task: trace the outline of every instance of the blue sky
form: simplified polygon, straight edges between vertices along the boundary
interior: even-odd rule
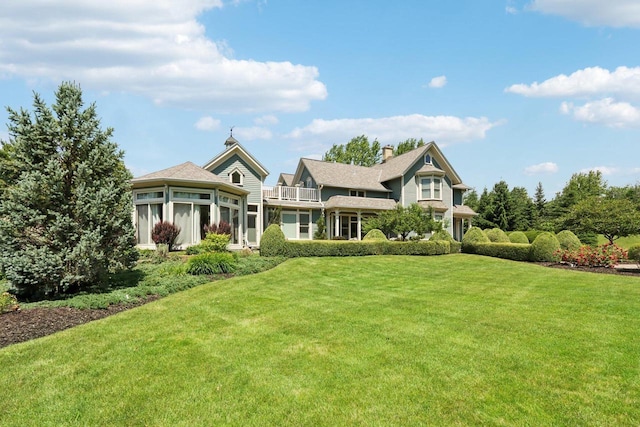
[[[96,102],[103,125],[115,128],[114,139],[125,152],[125,162],[136,176],[189,161],[202,165],[223,150],[229,131],[271,172],[266,184],[274,184],[280,172],[294,172],[300,157],[320,158],[334,143],[341,144],[362,133],[385,144],[395,144],[410,137],[437,142],[465,183],[480,191],[503,179],[511,186],[524,186],[531,194],[541,181],[548,199],[561,189],[573,173],[599,169],[611,186],[640,183],[640,3],[636,0],[514,0],[406,1],[180,0],[112,0],[108,2],[24,0],[0,3],[0,102],[3,106],[31,108],[33,90],[50,102],[60,81],[71,80],[81,84],[86,102]],[[8,140],[7,126],[0,127],[0,139]],[[1,110],[0,123],[7,124],[6,110]]]

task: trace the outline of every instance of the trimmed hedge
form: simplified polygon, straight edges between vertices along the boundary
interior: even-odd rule
[[[434,232],[429,239],[429,241],[445,241],[449,242],[450,246],[450,253],[459,253],[461,250],[461,243],[457,241],[453,238],[449,232],[443,229],[438,231]]]
[[[636,244],[638,245],[632,245],[628,250],[628,258],[630,261],[634,261],[640,263],[640,244]]]
[[[490,241],[496,243],[509,243],[510,241],[508,236],[502,229],[498,228],[492,228],[494,229],[487,230],[486,229],[485,234]]]
[[[285,251],[284,255],[291,258],[296,257],[317,257],[334,256],[338,257],[351,256],[384,255],[441,255],[450,253],[450,246],[449,242],[443,241],[411,241],[407,242],[374,240],[366,241],[312,241],[303,240],[299,241],[289,241],[285,242]]]
[[[560,261],[560,256],[559,254],[561,249],[559,241],[553,233],[548,232],[544,232],[539,234],[531,245],[531,253],[530,260],[536,262],[543,262]]]
[[[521,231],[514,231],[508,235],[510,243],[521,243],[528,244],[530,243],[525,233]]]
[[[519,261],[528,261],[530,255],[531,245],[527,243],[504,243],[479,243],[474,245],[475,254]]]
[[[463,237],[461,247],[462,252],[471,254],[475,253],[475,245],[479,243],[490,243],[490,241],[486,235],[483,230],[478,227],[472,227],[467,231]]]
[[[529,243],[533,243],[539,234],[543,233],[543,231],[539,230],[528,230],[523,233],[525,234],[527,238]]]
[[[561,249],[566,250],[573,251],[579,249],[582,245],[580,239],[572,232],[568,230],[564,230],[559,232],[556,236],[560,244]]]

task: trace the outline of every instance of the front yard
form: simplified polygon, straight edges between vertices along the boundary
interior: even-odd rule
[[[134,309],[54,335],[0,350],[0,388],[3,392],[0,415],[3,425],[416,425],[639,425],[640,421],[640,278],[556,270],[528,264],[462,254],[431,257],[407,257],[303,258],[290,260],[264,273],[205,284]]]

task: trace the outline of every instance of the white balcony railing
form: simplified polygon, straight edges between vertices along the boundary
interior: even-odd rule
[[[278,186],[273,187],[263,187],[263,198],[268,199],[272,199],[294,201],[305,201],[316,202],[320,201],[320,197],[318,189],[313,188]]]

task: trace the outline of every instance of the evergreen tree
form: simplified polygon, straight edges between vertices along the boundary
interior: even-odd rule
[[[539,182],[536,188],[534,198],[534,209],[533,226],[538,227],[540,223],[546,220],[546,204],[547,204],[542,184],[543,183]]]
[[[346,144],[338,145],[334,144],[331,149],[324,154],[323,160],[341,163],[363,166],[372,166],[380,162],[381,158],[381,147],[379,142],[375,139],[371,144],[365,134],[352,139]]]
[[[491,208],[491,221],[499,228],[505,231],[509,230],[510,195],[508,186],[505,181],[500,181],[494,185],[492,192],[493,194]]]
[[[70,83],[63,83],[56,92],[56,101],[50,109],[38,94],[34,94],[34,114],[23,109],[16,111],[9,108],[9,134],[16,168],[19,174],[8,186],[0,203],[0,266],[14,291],[23,296],[35,298],[48,294],[76,291],[94,285],[104,283],[112,272],[131,267],[136,259],[135,236],[131,218],[130,174],[123,163],[123,152],[111,141],[112,129],[101,130],[94,103],[84,110],[80,87]]]
[[[494,219],[492,207],[493,203],[493,193],[489,193],[486,187],[485,187],[482,192],[478,201],[477,205],[477,209],[470,205],[475,211],[478,215],[473,221],[475,226],[484,229],[491,228],[495,228],[499,226],[493,221],[493,217]]]
[[[523,187],[515,187],[510,191],[509,202],[510,209],[508,213],[509,225],[508,231],[515,231],[513,230],[525,231],[531,227],[535,208],[533,203],[528,194],[527,190]]]

